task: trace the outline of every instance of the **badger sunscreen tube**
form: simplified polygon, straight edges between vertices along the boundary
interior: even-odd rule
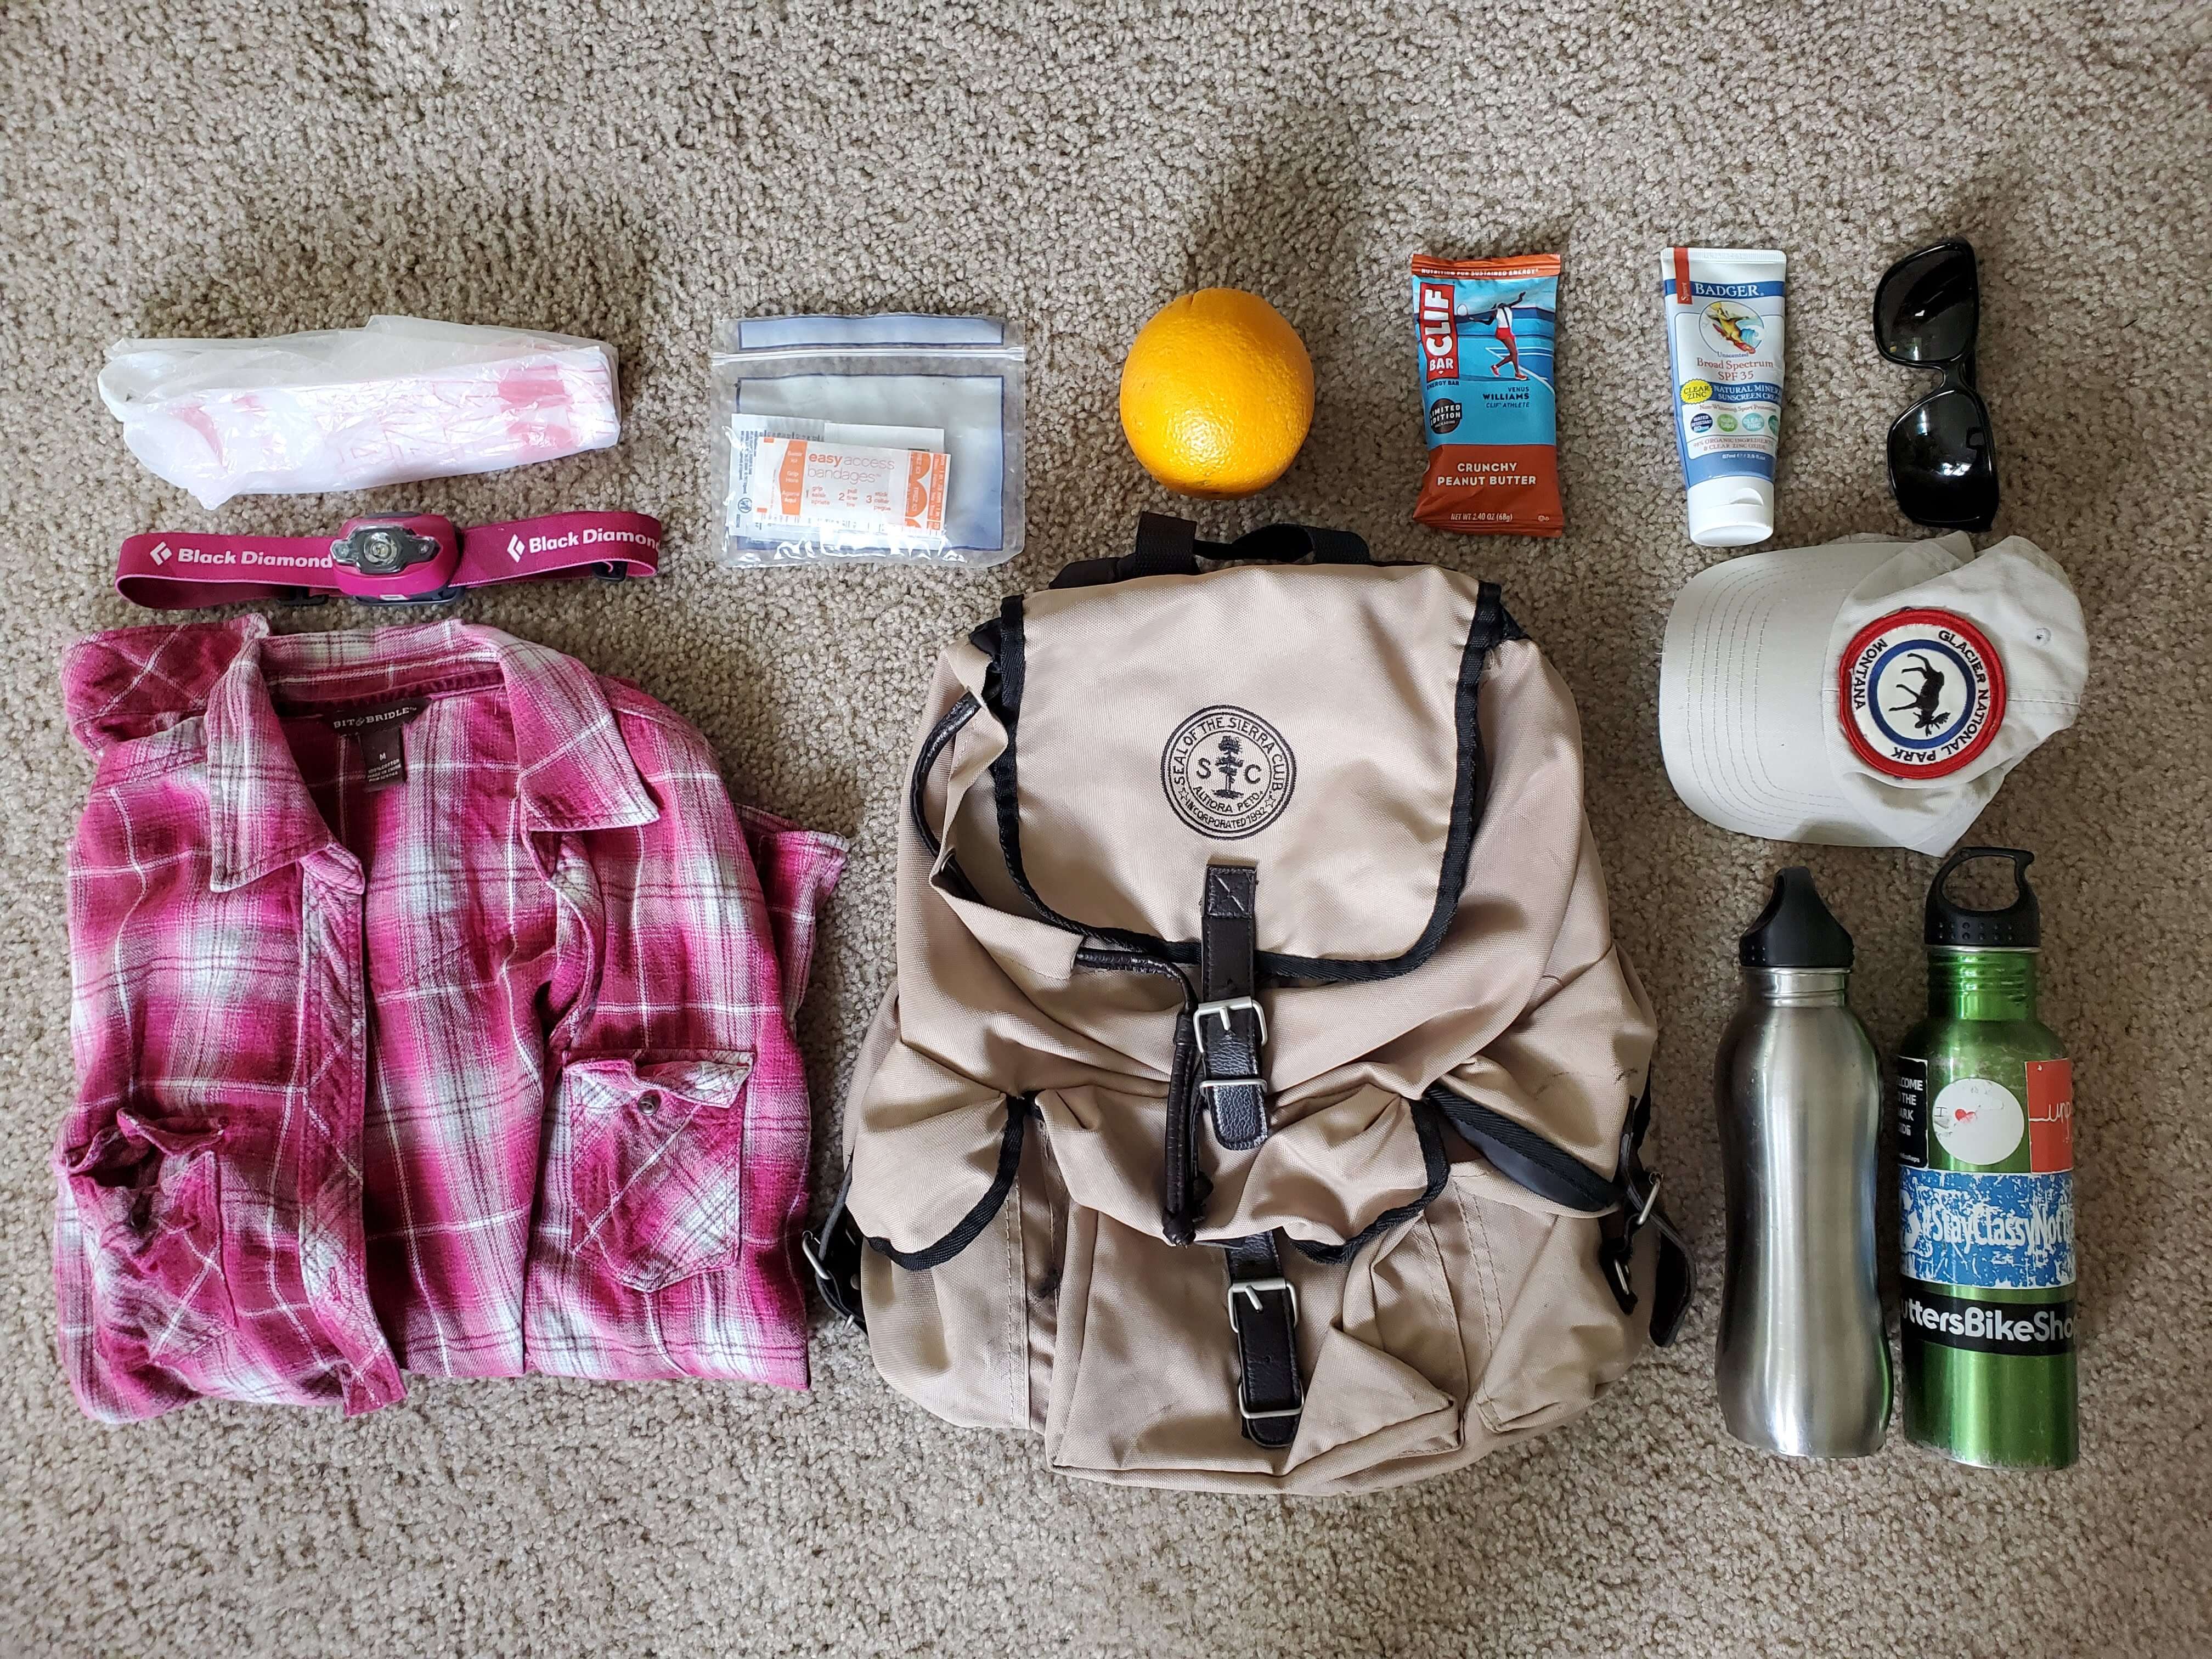
[[[1764,541],[1772,533],[1775,467],[1783,398],[1785,256],[1781,251],[1674,247],[1662,251],[1662,290],[1678,446],[1686,482],[1688,534],[1700,546],[1741,546]]]

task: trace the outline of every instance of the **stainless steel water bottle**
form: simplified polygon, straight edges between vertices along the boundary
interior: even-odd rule
[[[1845,1001],[1853,942],[1819,897],[1807,868],[1781,871],[1769,905],[1740,942],[1744,998],[1723,1041],[1715,1078],[1726,1186],[1727,1239],[1717,1364],[1718,1390],[1729,1431],[1748,1444],[1789,1455],[1829,1458],[1869,1455],[1882,1445],[1893,1395],[1889,1354],[1876,1282],[1875,1197],[1881,1093],[1879,1062],[1868,1036]]]
[[[1901,1205],[1901,1332],[1906,1436],[1962,1462],[2002,1467],[2064,1468],[2077,1457],[2072,1074],[2061,1040],[2036,1018],[2040,913],[2025,873],[2033,854],[2017,849],[1969,846],[1956,852],[1939,871],[1927,898],[1928,1017],[1903,1039],[1895,1068]],[[1956,904],[1944,890],[1954,870],[1976,859],[2010,860],[2018,891],[2009,907],[1985,911]]]

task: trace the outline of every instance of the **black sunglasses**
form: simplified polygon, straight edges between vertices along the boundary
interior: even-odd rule
[[[1891,266],[1876,289],[1873,320],[1877,348],[1893,362],[1941,371],[1942,382],[1893,422],[1887,444],[1892,490],[1905,515],[1922,526],[1947,530],[1986,531],[1995,520],[1999,496],[1989,411],[1974,383],[1974,351],[1978,324],[1978,273],[1973,248],[1966,240],[1949,240],[1910,255]]]

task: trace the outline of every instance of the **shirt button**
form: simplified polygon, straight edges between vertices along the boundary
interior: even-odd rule
[[[638,1105],[641,1113],[649,1115],[657,1112],[661,1103],[661,1097],[658,1091],[647,1091],[639,1097]]]

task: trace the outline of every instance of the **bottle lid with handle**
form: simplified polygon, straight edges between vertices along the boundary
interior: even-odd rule
[[[1740,941],[1739,959],[1743,967],[1778,969],[1850,969],[1853,961],[1852,938],[1829,910],[1816,891],[1809,868],[1792,866],[1778,873],[1770,902]]]
[[[1966,846],[1954,851],[1937,872],[1930,886],[1925,909],[1925,943],[1931,948],[2039,951],[2040,943],[2039,908],[2026,873],[2035,855],[2024,849],[1985,846]],[[1982,909],[1960,904],[1948,896],[1945,889],[1952,875],[1966,863],[1981,859],[2003,859],[2012,861],[2017,892],[2011,905],[1998,909]]]

